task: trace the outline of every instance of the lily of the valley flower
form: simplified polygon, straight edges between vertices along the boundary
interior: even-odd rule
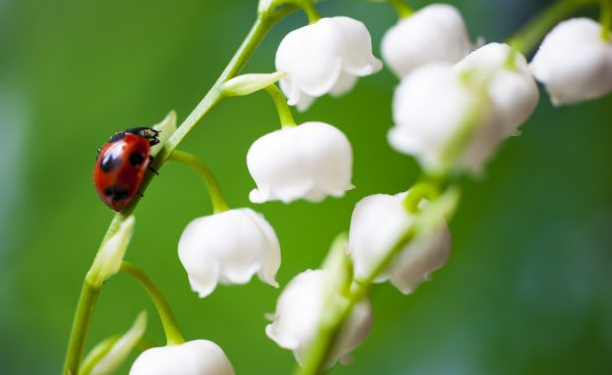
[[[485,163],[494,153],[505,138],[518,134],[518,128],[533,112],[538,102],[537,86],[529,71],[525,58],[506,44],[490,43],[476,50],[456,64],[433,63],[419,68],[404,78],[396,90],[393,105],[395,125],[389,133],[389,142],[397,150],[417,157],[426,169],[434,170],[447,168],[450,162],[477,175],[481,172]],[[466,137],[459,146],[455,160],[447,160],[449,148],[461,136]],[[468,132],[465,127],[471,127]]]
[[[329,195],[337,197],[343,196],[346,190],[351,189],[352,165],[352,149],[347,137],[337,128],[321,122],[310,122],[294,127],[286,127],[263,136],[253,143],[247,154],[247,166],[257,186],[250,194],[250,200],[256,204],[272,200],[279,200],[287,203],[301,198],[311,201],[320,201]]]
[[[310,345],[317,334],[317,330],[330,296],[329,281],[333,276],[329,274],[330,270],[308,270],[296,276],[286,287],[281,294],[277,303],[276,313],[272,317],[272,323],[266,327],[266,334],[280,346],[286,349],[292,350],[298,362],[302,364]],[[370,302],[366,299],[355,306],[350,316],[341,330],[326,367],[331,367],[338,359],[348,354],[354,349],[366,338],[370,331],[372,323],[372,312]]]
[[[518,127],[526,121],[536,108],[539,98],[537,86],[531,74],[525,57],[517,51],[511,51],[510,45],[498,43],[491,43],[483,46],[471,53],[453,67],[453,70],[461,74],[469,74],[475,72],[485,76],[487,91],[493,107],[492,111],[495,119],[495,127],[499,129],[500,138],[516,135]],[[513,57],[513,61],[508,61],[509,57]]]
[[[370,35],[364,24],[359,21],[346,17],[323,18],[316,22],[291,32],[281,41],[276,56],[276,68],[279,72],[288,73],[280,81],[281,88],[287,97],[290,105],[297,105],[299,110],[305,110],[311,105],[315,98],[330,93],[334,95],[340,95],[352,89],[358,77],[366,76],[379,71],[382,67],[382,63],[373,56]]]
[[[445,4],[433,4],[423,8],[406,18],[402,18],[399,22],[387,31],[382,41],[382,54],[385,61],[399,78],[403,78],[410,72],[420,66],[434,62],[441,62],[454,63],[460,60],[470,52],[471,45],[464,21],[458,10],[453,6]]]
[[[366,279],[400,237],[414,222],[414,216],[407,211],[403,204],[404,194],[394,195],[376,194],[365,198],[358,202],[352,214],[349,238],[348,250],[354,262],[355,277],[358,281]],[[403,248],[393,261],[387,271],[379,275],[374,282],[383,282],[389,280],[404,294],[412,293],[420,283],[430,278],[431,273],[443,266],[449,257],[451,244],[449,230],[442,218],[437,227],[417,237],[409,244]]]
[[[396,89],[393,104],[393,114],[395,125],[388,134],[390,144],[397,150],[417,157],[426,170],[434,170],[446,167],[444,157],[450,143],[466,122],[471,111],[478,108],[478,130],[456,162],[462,167],[478,173],[496,146],[498,139],[496,132],[490,128],[490,106],[485,101],[489,99],[476,94],[474,86],[452,71],[452,65],[444,63],[432,63],[417,69],[405,78]]]
[[[217,283],[228,284],[246,284],[256,272],[261,280],[277,288],[275,276],[280,266],[280,246],[276,235],[270,224],[259,214],[248,208],[227,210],[213,215],[198,218],[189,223],[182,234],[178,247],[179,257],[187,272],[192,289],[202,298],[210,294],[215,288]]]
[[[602,25],[588,18],[575,18],[560,23],[546,36],[531,63],[531,69],[537,80],[544,84],[551,97],[552,103],[556,105],[570,104],[604,95],[612,91],[612,39],[602,36]]]
[[[145,351],[135,361],[130,370],[129,375],[236,375],[231,363],[221,348],[213,342],[205,340],[194,340],[178,345],[152,348]]]

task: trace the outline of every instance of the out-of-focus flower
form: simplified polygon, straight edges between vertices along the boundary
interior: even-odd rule
[[[491,106],[487,95],[481,95],[471,82],[452,71],[452,65],[444,63],[432,63],[419,68],[402,80],[395,92],[393,104],[393,114],[395,125],[388,134],[389,143],[397,150],[415,156],[426,170],[436,170],[446,168],[449,161],[478,174],[484,163],[494,151],[499,140],[498,133],[491,121]],[[475,121],[476,128],[456,160],[446,161],[445,154],[450,144],[468,121]]]
[[[272,323],[266,327],[266,334],[280,346],[286,349],[292,350],[297,360],[301,364],[316,334],[325,308],[330,299],[329,282],[332,277],[329,270],[308,270],[296,276],[286,287],[280,295],[277,305],[276,312],[272,317]],[[339,358],[348,354],[366,338],[370,331],[372,323],[372,312],[369,300],[365,299],[355,306],[341,331],[330,356],[327,366],[331,367]]]
[[[407,211],[403,204],[404,194],[393,195],[377,194],[363,198],[356,206],[352,215],[349,237],[348,251],[354,262],[355,278],[359,281],[367,278],[376,266],[388,253],[404,232],[413,224],[415,217]],[[443,266],[449,257],[451,245],[450,233],[443,219],[439,220],[438,226],[418,236],[400,251],[387,270],[378,276],[375,282],[383,282],[389,280],[404,294],[412,293],[420,283],[430,278],[431,273]]]
[[[486,81],[487,91],[493,107],[495,126],[499,129],[501,138],[517,134],[518,127],[526,121],[536,108],[539,98],[537,86],[529,70],[526,59],[517,51],[511,51],[509,44],[491,43],[485,45],[471,53],[452,68],[460,74],[470,74],[474,73],[482,75]],[[514,61],[510,62],[508,57],[513,57]]]
[[[373,56],[370,35],[364,24],[359,21],[346,17],[321,18],[318,22],[291,31],[281,42],[276,53],[276,67],[279,72],[288,73],[280,81],[281,88],[287,97],[290,105],[297,105],[298,109],[305,110],[311,105],[315,98],[330,93],[334,95],[340,95],[352,89],[358,77],[366,76],[379,71],[382,67],[382,63]]]
[[[434,62],[441,62],[454,63],[460,60],[470,52],[471,45],[462,16],[454,6],[443,4],[433,4],[423,8],[412,15],[402,19],[395,25],[387,31],[382,41],[382,54],[385,61],[398,77],[402,78],[417,67]]]
[[[602,25],[588,18],[575,18],[560,23],[546,36],[531,63],[531,69],[536,79],[544,84],[551,97],[552,103],[556,105],[571,104],[601,96],[612,91],[612,41],[602,35]]]
[[[138,357],[132,366],[129,373],[131,375],[235,375],[235,372],[229,360],[221,348],[213,342],[205,340],[194,340],[178,345],[152,348],[145,351]]]
[[[250,194],[250,200],[256,204],[272,200],[280,200],[286,203],[302,198],[312,202],[320,201],[328,195],[339,197],[344,195],[345,191],[351,189],[352,165],[352,151],[350,143],[344,134],[333,126],[319,122],[310,122],[294,127],[286,127],[263,136],[254,142],[247,154],[247,167],[257,186]]]
[[[276,235],[270,224],[259,214],[248,208],[227,210],[213,215],[198,218],[189,223],[183,232],[179,242],[178,249],[179,257],[187,272],[192,289],[202,298],[210,294],[215,288],[217,283],[228,284],[246,284],[256,272],[261,280],[276,287],[275,275],[280,265],[280,246]]]

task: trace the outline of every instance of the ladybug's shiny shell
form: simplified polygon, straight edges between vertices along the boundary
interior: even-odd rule
[[[116,133],[99,151],[93,174],[95,188],[102,201],[109,207],[115,211],[120,211],[128,205],[137,193],[151,160],[151,146],[160,142],[157,138],[158,131],[148,128],[135,128]]]

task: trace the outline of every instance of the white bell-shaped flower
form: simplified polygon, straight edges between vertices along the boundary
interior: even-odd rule
[[[315,337],[326,305],[330,298],[329,284],[333,275],[327,270],[308,270],[294,277],[283,291],[278,300],[275,314],[271,317],[272,321],[266,328],[266,334],[280,346],[286,349],[292,350],[297,361],[302,364],[310,345]],[[331,367],[337,360],[351,352],[365,339],[371,330],[372,322],[372,311],[369,300],[365,299],[356,305],[341,331],[330,356],[327,367]]]
[[[287,203],[301,198],[315,202],[323,200],[328,195],[339,197],[343,196],[346,190],[353,188],[351,183],[352,171],[352,151],[350,143],[345,135],[335,127],[321,122],[310,122],[294,127],[286,127],[265,135],[254,142],[247,153],[247,167],[257,186],[250,194],[250,200],[256,204],[272,200],[279,200]]]
[[[139,356],[133,364],[128,375],[236,375],[231,363],[224,352],[219,346],[212,342],[207,340],[194,340],[178,345],[151,348],[145,351]]]
[[[227,284],[246,284],[256,272],[261,280],[273,286],[278,287],[274,277],[280,266],[281,259],[279,242],[273,229],[263,216],[248,208],[230,210],[208,216],[198,218],[189,223],[182,234],[178,246],[178,252],[180,260],[187,272],[192,289],[202,298],[210,294],[215,288],[218,283]]]
[[[346,17],[323,18],[316,22],[291,32],[281,41],[276,54],[276,70],[287,74],[280,81],[281,88],[287,97],[290,105],[297,105],[298,109],[303,110],[307,109],[315,99],[328,93],[335,95],[340,95],[352,89],[358,77],[366,76],[379,71],[382,67],[382,63],[372,55],[372,51],[370,34],[362,22]]]
[[[570,104],[604,95],[612,91],[612,40],[603,38],[602,27],[599,23],[587,18],[575,18],[560,23],[546,36],[531,63],[531,69],[537,80],[544,84],[551,97],[552,103],[556,105]]]
[[[500,136],[504,137],[516,135],[518,127],[524,123],[536,108],[539,98],[537,86],[531,74],[525,57],[517,51],[513,52],[508,44],[491,43],[483,46],[471,53],[454,66],[453,69],[460,74],[474,72],[485,76],[488,94],[493,106],[493,114],[497,127],[500,127]],[[514,56],[514,60],[511,65],[508,60],[510,56]]]
[[[496,148],[499,140],[499,133],[490,120],[490,105],[487,98],[477,94],[473,84],[452,71],[450,63],[433,63],[418,68],[412,73],[405,77],[396,89],[393,102],[393,114],[395,125],[388,134],[389,143],[397,150],[415,156],[421,163],[425,169],[434,170],[446,167],[444,158],[444,154],[450,143],[473,114],[470,112],[477,110],[477,129],[455,163],[461,167],[479,174],[484,163],[491,155]]]
[[[471,45],[465,24],[461,15],[455,7],[445,4],[432,4],[421,9],[410,16],[402,19],[395,25],[387,31],[382,40],[382,55],[385,61],[397,76],[402,78],[417,67],[434,62],[441,62],[454,63],[460,60],[470,52]]]
[[[403,201],[405,194],[392,195],[376,194],[364,198],[358,202],[352,214],[349,238],[348,251],[354,263],[355,279],[366,279],[376,266],[385,256],[399,238],[414,223],[414,216],[408,212],[404,206]],[[451,245],[450,234],[445,222],[441,219],[438,227],[417,237],[410,243],[404,247],[392,262],[387,271],[378,276],[375,282],[383,282],[389,280],[404,294],[412,293],[420,283],[430,278],[431,273],[443,266],[449,258]]]

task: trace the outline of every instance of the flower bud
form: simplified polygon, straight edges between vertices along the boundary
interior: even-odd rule
[[[516,135],[518,127],[523,124],[536,108],[539,98],[537,86],[530,72],[525,57],[517,51],[512,51],[510,45],[497,43],[491,43],[483,46],[471,53],[454,66],[453,70],[460,74],[468,74],[472,71],[476,71],[480,74],[486,76],[487,91],[493,107],[493,114],[496,127],[500,127],[500,137]],[[513,61],[508,60],[512,57]]]
[[[135,361],[130,370],[129,375],[235,375],[235,372],[229,360],[221,348],[213,342],[205,340],[194,340],[178,345],[152,348],[145,351]]]
[[[352,151],[350,143],[344,134],[333,126],[320,122],[310,122],[294,127],[286,127],[263,136],[254,142],[247,153],[247,167],[257,186],[250,194],[250,200],[256,204],[272,200],[279,200],[288,203],[301,198],[315,202],[323,200],[328,194],[337,197],[343,196],[346,190],[351,189],[352,165]]]
[[[364,198],[357,203],[352,215],[350,228],[348,249],[354,263],[356,280],[365,280],[372,273],[378,263],[385,257],[402,235],[415,222],[415,216],[409,213],[404,206],[403,201],[405,194],[394,195],[376,194]],[[383,282],[389,280],[404,294],[412,293],[420,283],[429,279],[432,272],[442,267],[450,256],[450,233],[444,220],[440,218],[434,226],[426,231],[419,234],[397,254],[387,270],[376,277],[375,282]]]
[[[601,24],[587,18],[575,18],[560,23],[546,36],[534,57],[530,65],[532,71],[537,80],[544,84],[551,97],[552,103],[556,106],[575,103],[604,95],[612,91],[612,41],[603,37]]]
[[[187,272],[192,289],[202,298],[210,294],[215,288],[217,283],[228,284],[246,284],[256,272],[261,280],[277,288],[275,276],[280,266],[280,245],[273,229],[263,216],[248,208],[227,210],[213,215],[198,218],[189,223],[182,234],[178,246],[179,257]]]
[[[318,22],[293,31],[286,35],[279,45],[276,56],[276,69],[280,72],[288,73],[280,81],[281,88],[287,97],[289,105],[297,105],[299,110],[306,110],[315,99],[328,93],[335,95],[340,95],[352,89],[358,77],[366,76],[379,71],[382,67],[382,63],[373,56],[370,35],[364,24],[359,21],[346,17],[321,18]]]
[[[125,361],[130,353],[144,334],[147,323],[147,316],[146,311],[142,311],[138,316],[132,327],[126,333],[120,337],[103,342],[94,348],[85,360],[80,372],[83,372],[83,368],[89,368],[89,362],[98,361],[91,365],[91,370],[85,372],[91,375],[108,375],[114,373]]]
[[[275,314],[271,318],[273,322],[266,327],[266,334],[281,347],[292,350],[297,361],[302,364],[308,350],[317,333],[324,311],[333,295],[328,282],[333,277],[328,270],[307,270],[297,276],[288,284],[279,297]],[[339,358],[345,356],[358,346],[367,336],[371,330],[372,320],[372,312],[369,300],[365,299],[356,305],[340,332],[326,367],[331,367]]]
[[[387,31],[382,40],[382,54],[385,61],[399,78],[403,78],[410,72],[420,66],[434,62],[440,62],[455,63],[469,53],[471,45],[462,16],[455,7],[445,4],[433,4],[423,8],[407,18],[403,18],[395,25]]]
[[[135,218],[131,215],[121,223],[117,232],[106,241],[98,252],[95,258],[92,266],[88,272],[86,277],[87,281],[95,288],[100,288],[107,279],[119,272],[125,253],[130,242],[133,233]]]

